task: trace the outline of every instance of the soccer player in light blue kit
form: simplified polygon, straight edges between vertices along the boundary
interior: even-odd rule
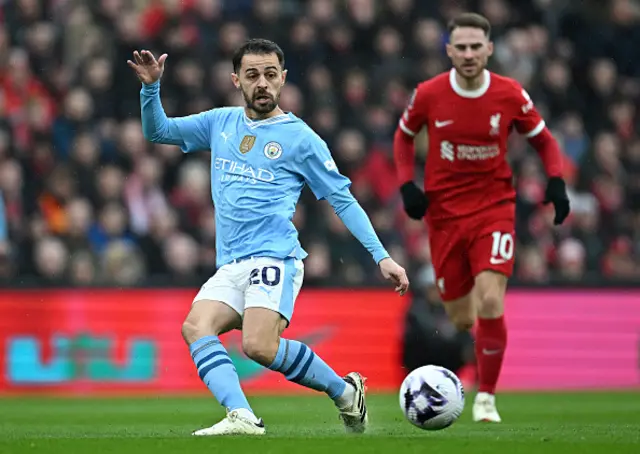
[[[281,337],[293,314],[294,304],[302,284],[304,252],[292,221],[296,205],[304,185],[308,184],[318,199],[326,199],[353,234],[370,252],[385,277],[393,282],[397,292],[404,295],[409,285],[405,270],[393,261],[380,242],[366,214],[349,191],[350,181],[339,173],[325,142],[299,118],[280,109],[277,102],[286,77],[283,51],[272,41],[257,39],[246,42],[234,55],[232,81],[244,96],[246,107],[218,108],[182,118],[167,118],[160,101],[160,80],[167,54],[157,59],[148,51],[134,52],[134,61],[128,62],[142,83],[141,98],[143,135],[151,142],[178,145],[185,152],[211,150],[211,182],[217,231],[216,244],[218,270],[201,288],[183,325],[182,332],[200,377],[227,412],[225,419],[210,427],[195,431],[193,435],[265,434],[264,422],[255,415],[242,390],[236,370],[218,336],[233,329],[242,329],[243,348],[248,357],[270,369],[281,373],[290,381],[325,393],[335,402],[347,432],[363,433],[368,421],[363,377],[354,371],[342,378],[305,344]]]

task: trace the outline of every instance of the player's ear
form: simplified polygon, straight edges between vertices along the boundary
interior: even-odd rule
[[[488,52],[488,56],[492,56],[492,55],[494,51],[494,45],[492,41],[489,41],[487,46]]]
[[[240,88],[240,81],[239,76],[235,73],[231,73],[231,78],[232,82],[236,88]]]
[[[446,47],[446,51],[447,55],[449,58],[453,58],[452,52],[453,48],[453,46],[449,43],[447,43],[445,47]]]
[[[285,81],[286,83],[286,78],[288,73],[288,69],[287,71],[286,69],[282,71],[282,84],[284,85]]]

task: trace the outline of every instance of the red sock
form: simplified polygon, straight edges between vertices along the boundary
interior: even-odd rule
[[[479,392],[483,392],[494,394],[499,377],[506,347],[507,339],[506,325],[503,316],[496,319],[478,319],[478,323],[476,332],[475,349],[478,367],[479,383]]]

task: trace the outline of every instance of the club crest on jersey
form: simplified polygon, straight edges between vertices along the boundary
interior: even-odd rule
[[[490,131],[490,135],[495,136],[499,135],[500,133],[500,122],[501,116],[500,112],[490,116],[490,125],[491,129]]]
[[[247,153],[252,149],[254,145],[256,140],[256,136],[249,135],[245,135],[242,140],[239,146],[239,150],[242,154],[246,154]]]
[[[269,159],[275,160],[281,156],[283,151],[282,147],[279,143],[275,142],[270,142],[265,145],[264,150],[264,155]]]

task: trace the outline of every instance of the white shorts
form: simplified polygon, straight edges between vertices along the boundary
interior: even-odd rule
[[[256,257],[234,262],[224,265],[203,285],[193,301],[206,300],[221,301],[228,305],[242,316],[246,308],[253,307],[265,308],[278,312],[290,322],[293,312],[294,304],[302,285],[304,270],[303,261],[294,258],[278,259],[263,257]]]

